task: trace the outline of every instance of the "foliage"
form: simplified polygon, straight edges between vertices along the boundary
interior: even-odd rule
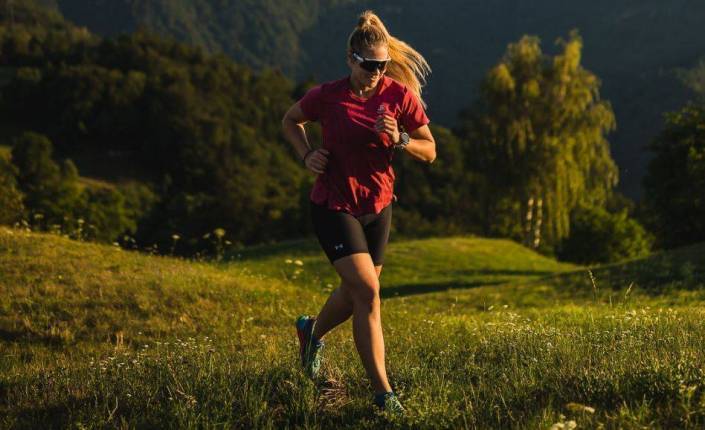
[[[71,160],[66,159],[60,165],[53,160],[52,155],[53,150],[51,142],[46,136],[28,131],[15,140],[12,151],[12,161],[15,166],[16,180],[24,198],[23,203],[27,210],[30,225],[39,229],[64,231],[74,237],[105,242],[113,242],[125,233],[135,233],[137,218],[149,205],[148,198],[142,188],[128,187],[130,200],[126,203],[125,197],[119,190],[108,187],[96,188],[81,188],[78,183],[78,171]]]
[[[611,106],[599,97],[599,79],[580,65],[583,40],[573,31],[569,39],[562,43],[562,52],[552,58],[541,53],[538,38],[525,36],[518,43],[510,44],[503,60],[488,73],[482,85],[482,96],[478,105],[463,114],[459,134],[469,141],[467,157],[486,176],[492,198],[488,203],[491,218],[502,211],[498,208],[506,198],[515,204],[509,206],[514,225],[520,226],[525,244],[538,247],[542,238],[553,245],[569,234],[569,218],[571,210],[580,204],[604,205],[617,181],[617,168],[611,157],[606,134],[616,126]]]
[[[0,224],[12,224],[19,221],[22,217],[24,209],[22,202],[22,193],[17,189],[16,172],[16,167],[4,156],[0,153]]]
[[[644,180],[644,186],[647,192],[645,197],[646,205],[652,217],[653,231],[657,232],[661,245],[671,247],[694,243],[705,240],[705,105],[690,104],[680,110],[666,115],[666,125],[660,136],[648,147],[655,155],[649,165],[648,173]]]
[[[561,242],[557,255],[563,260],[582,264],[609,263],[646,256],[649,252],[652,244],[652,238],[636,220],[629,218],[626,211],[611,213],[602,208],[592,207],[578,207],[571,213],[571,222],[570,235]]]
[[[17,167],[17,183],[24,196],[24,205],[27,209],[30,220],[46,228],[53,225],[73,225],[77,220],[74,216],[74,209],[77,205],[80,194],[76,181],[78,176],[76,168],[70,160],[66,160],[60,165],[52,159],[53,148],[50,140],[45,136],[32,132],[26,132],[15,140],[12,150],[12,161]]]
[[[84,220],[86,227],[82,236],[87,239],[108,242],[114,241],[124,233],[136,231],[136,220],[129,217],[128,212],[125,207],[125,198],[118,190],[109,188],[85,188],[82,193],[81,200],[75,210]]]
[[[304,171],[290,155],[291,150],[280,135],[280,119],[291,102],[292,84],[276,71],[263,71],[256,75],[248,68],[236,65],[222,55],[207,55],[201,50],[144,33],[102,40],[89,37],[90,42],[72,40],[69,32],[35,32],[34,27],[21,27],[32,35],[34,50],[20,49],[1,58],[16,67],[12,81],[2,89],[2,102],[11,122],[20,127],[45,134],[53,141],[59,154],[83,161],[98,158],[105,159],[107,179],[131,172],[130,178],[147,182],[158,195],[142,213],[144,217],[137,227],[137,239],[144,245],[158,244],[161,249],[171,243],[173,234],[182,235],[181,248],[185,254],[202,249],[202,235],[220,227],[227,232],[226,240],[234,244],[270,240],[301,234],[308,229],[301,221],[299,192],[304,181]],[[89,206],[102,202],[117,211],[120,199],[103,190],[85,194]],[[97,235],[105,238],[116,233],[105,221],[97,223],[111,230]]]
[[[403,152],[395,154],[395,193],[398,199],[394,209],[394,227],[397,232],[405,236],[433,236],[457,234],[464,232],[480,233],[482,224],[482,193],[485,189],[483,179],[480,175],[467,169],[464,154],[463,142],[453,135],[451,131],[439,126],[431,126],[432,132],[436,141],[437,157],[433,164],[421,163]]]
[[[239,62],[259,70],[265,67],[281,68],[291,79],[302,79],[312,75],[319,81],[333,79],[347,72],[343,57],[346,40],[358,14],[368,8],[377,11],[392,33],[419,49],[434,68],[424,100],[428,101],[433,122],[448,127],[456,127],[457,112],[478,96],[477,84],[505,49],[507,43],[526,33],[537,34],[543,41],[552,42],[569,28],[578,27],[585,39],[585,64],[605,81],[600,93],[612,102],[620,128],[610,137],[614,157],[623,173],[618,187],[633,199],[641,196],[641,182],[647,163],[645,144],[656,136],[662,125],[661,116],[664,111],[683,104],[689,96],[674,72],[675,67],[689,67],[705,50],[700,21],[691,18],[705,15],[705,3],[684,4],[659,0],[644,0],[640,2],[568,2],[560,0],[544,0],[527,7],[513,0],[480,1],[448,0],[434,5],[432,14],[427,3],[402,0],[265,0],[132,0],[128,3],[75,0],[53,0],[68,19],[99,34],[112,36],[145,28],[186,43],[198,44],[211,52],[222,52]]]

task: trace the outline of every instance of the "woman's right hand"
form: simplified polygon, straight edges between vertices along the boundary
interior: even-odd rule
[[[319,148],[310,152],[306,157],[304,161],[307,168],[315,173],[320,174],[324,173],[328,160],[329,151],[323,148]]]

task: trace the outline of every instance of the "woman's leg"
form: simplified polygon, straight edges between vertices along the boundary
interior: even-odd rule
[[[341,290],[347,292],[352,304],[353,328],[353,335],[357,349],[363,364],[370,379],[375,393],[383,393],[391,391],[386,372],[384,343],[381,322],[379,284],[378,274],[369,253],[356,253],[334,261],[334,267],[342,279]]]
[[[342,323],[348,320],[353,314],[353,302],[348,292],[349,288],[344,287],[344,281],[341,281],[340,286],[332,293],[316,318],[316,323],[313,334],[314,338],[320,339],[331,330]],[[382,266],[374,266],[378,280],[381,273]]]

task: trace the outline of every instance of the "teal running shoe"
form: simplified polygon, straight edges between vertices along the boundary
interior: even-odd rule
[[[300,352],[302,367],[309,378],[314,379],[318,376],[321,364],[322,352],[324,345],[323,341],[314,340],[312,335],[316,320],[314,317],[302,315],[296,320],[296,329],[300,344]]]
[[[394,416],[400,416],[404,415],[405,411],[398,398],[394,392],[390,392],[382,394],[375,396],[374,404],[387,414]]]

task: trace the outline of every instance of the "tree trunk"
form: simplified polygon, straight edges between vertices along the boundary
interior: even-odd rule
[[[536,217],[534,225],[533,236],[533,248],[538,250],[541,240],[541,234],[542,216],[543,212],[542,207],[543,203],[541,198],[539,198],[536,203]]]
[[[530,196],[527,202],[524,224],[524,239],[523,241],[524,245],[529,246],[531,245],[531,240],[532,224],[534,205],[534,198]]]

